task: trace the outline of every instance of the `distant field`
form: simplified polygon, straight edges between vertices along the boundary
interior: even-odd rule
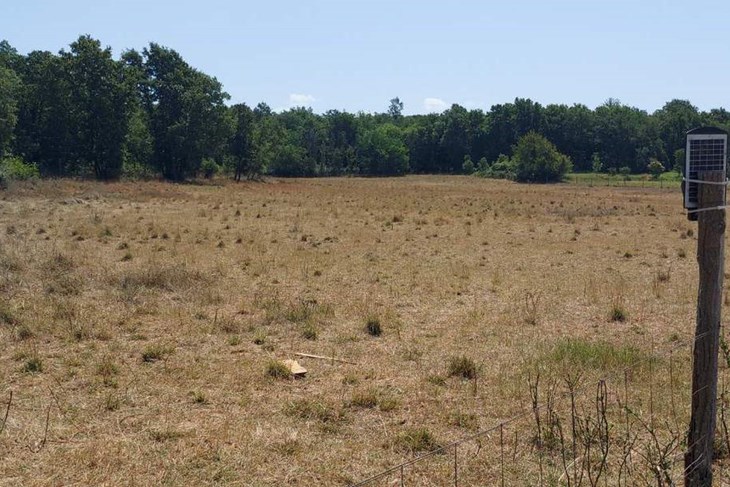
[[[653,482],[651,425],[662,447],[686,430],[696,291],[696,226],[685,219],[678,188],[641,187],[640,182],[584,185],[590,175],[571,175],[570,182],[557,185],[528,185],[469,177],[426,176],[380,179],[271,180],[263,183],[192,185],[51,181],[15,186],[0,195],[0,420],[9,413],[0,437],[0,485],[346,485],[531,408],[530,384],[540,372],[540,404],[552,395],[565,439],[570,437],[565,380],[580,373],[579,415],[590,418],[598,377],[608,379],[612,445],[605,477],[615,486],[620,470],[640,485]],[[565,484],[556,421],[546,417],[538,444],[531,414],[499,435],[499,431],[461,447],[460,485],[495,485],[504,474],[506,485]],[[451,452],[408,470],[408,485],[450,485]],[[305,379],[277,378],[277,361],[295,358],[298,351],[356,363],[297,358],[309,370]],[[680,484],[683,444],[668,448],[667,474]],[[395,476],[371,485],[397,485]],[[730,475],[720,462],[718,478]]]

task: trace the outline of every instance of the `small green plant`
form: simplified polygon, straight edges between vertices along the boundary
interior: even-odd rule
[[[367,318],[366,323],[366,330],[369,335],[376,337],[382,335],[382,328],[379,317],[375,316],[376,315],[372,315]]]
[[[275,379],[290,379],[292,376],[291,370],[283,363],[279,361],[275,360],[270,360],[266,366],[266,375]]]
[[[460,377],[464,379],[469,379],[471,380],[476,378],[478,374],[478,366],[474,360],[465,356],[459,356],[450,358],[447,367],[447,374],[451,377]]]
[[[396,450],[412,453],[435,450],[441,447],[439,443],[428,429],[422,427],[420,428],[407,428],[396,436],[394,443]]]

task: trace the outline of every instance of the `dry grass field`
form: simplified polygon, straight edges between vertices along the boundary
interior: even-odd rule
[[[658,485],[653,474],[650,423],[655,424],[658,450],[672,440],[670,429],[684,433],[688,409],[690,342],[693,336],[697,282],[695,225],[685,219],[677,189],[525,185],[464,177],[411,177],[392,179],[271,180],[263,183],[191,185],[50,181],[14,186],[0,194],[0,421],[8,413],[0,437],[0,485],[329,485],[344,486],[433,448],[484,429],[531,407],[530,384],[540,369],[543,392],[555,380],[555,401],[566,408],[565,379],[580,372],[589,416],[597,377],[611,377],[609,403],[616,414],[608,485],[619,485],[624,389],[628,389],[634,442],[632,485]],[[537,485],[533,421],[531,416],[510,431],[506,455],[494,435],[463,447],[462,485],[492,485],[506,469],[507,485]],[[410,470],[410,485],[452,485],[449,452]],[[555,444],[544,457],[545,485],[565,485],[564,471]],[[277,361],[296,358],[309,371],[304,379],[290,379]],[[666,471],[680,483],[682,443],[670,449]],[[333,357],[347,362],[296,357],[297,352]],[[716,469],[719,479],[730,477],[721,460]],[[372,485],[396,485],[394,476]]]

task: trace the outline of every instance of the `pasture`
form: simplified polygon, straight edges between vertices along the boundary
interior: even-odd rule
[[[8,412],[0,437],[0,485],[347,485],[428,450],[466,436],[531,407],[530,384],[540,370],[542,383],[560,389],[568,376],[579,371],[592,399],[596,377],[628,379],[631,431],[637,431],[633,472],[638,486],[653,475],[642,457],[653,440],[640,422],[656,424],[657,445],[670,442],[672,428],[685,432],[689,407],[689,347],[677,346],[693,340],[697,283],[695,224],[685,220],[677,188],[593,187],[572,184],[529,185],[459,176],[411,176],[388,179],[349,178],[179,185],[155,182],[94,183],[60,180],[15,185],[0,195],[0,420]],[[528,451],[536,425],[530,416],[509,434],[507,485],[526,485],[544,467],[544,477],[560,485],[563,468],[554,448],[540,467]],[[471,459],[461,485],[489,485],[498,480],[500,447],[491,436]],[[411,485],[448,485],[449,455],[439,455],[430,463]],[[296,358],[308,371],[304,379],[289,378],[278,362]],[[670,475],[681,479],[681,442],[671,452]],[[615,485],[622,442],[616,440],[608,485]],[[611,392],[609,402],[617,412],[625,396]],[[297,352],[332,357],[343,361],[296,357]],[[610,435],[623,436],[617,418]],[[393,485],[393,478],[373,485]]]

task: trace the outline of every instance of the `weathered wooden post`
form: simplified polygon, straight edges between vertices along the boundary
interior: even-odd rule
[[[713,444],[716,424],[716,411],[722,292],[724,272],[724,252],[727,134],[723,131],[713,128],[702,128],[689,131],[687,137],[685,179],[683,186],[686,206],[690,220],[698,219],[698,237],[697,258],[699,269],[699,282],[696,330],[693,357],[691,416],[688,434],[688,448],[685,454],[685,487],[708,487],[712,485]]]

